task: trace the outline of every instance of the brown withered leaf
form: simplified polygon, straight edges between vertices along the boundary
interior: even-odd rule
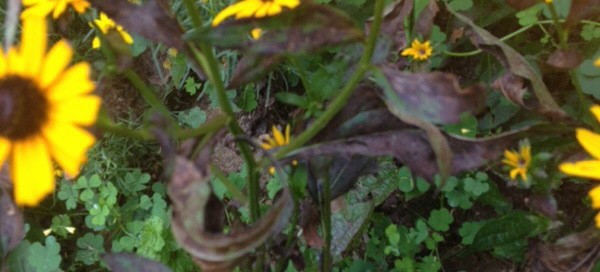
[[[10,196],[5,189],[0,187],[0,261],[13,249],[17,246],[24,237],[24,224],[22,212],[17,207]]]
[[[559,49],[549,56],[548,60],[545,63],[555,69],[566,71],[574,68],[578,66],[582,63],[584,59],[578,51],[574,49]]]
[[[440,72],[426,73],[409,73],[400,71],[383,66],[382,71],[390,86],[393,90],[393,94],[399,98],[398,105],[399,109],[409,114],[428,121],[435,124],[450,124],[459,122],[462,113],[469,113],[475,116],[484,109],[486,94],[484,89],[480,86],[476,85],[463,89],[461,88],[457,77],[453,74]]]
[[[528,8],[539,3],[539,1],[537,0],[506,0],[506,3],[510,6],[518,10],[523,10]]]
[[[361,30],[357,28],[353,20],[340,11],[329,6],[316,4],[310,1],[305,1],[298,7],[277,16],[272,16],[264,18],[251,18],[227,21],[211,29],[201,29],[186,35],[186,39],[192,41],[206,41],[221,47],[239,49],[243,51],[243,56],[233,72],[228,88],[235,88],[252,81],[265,74],[288,54],[300,54],[321,51],[328,47],[345,44],[362,40],[364,36]],[[240,38],[240,33],[245,33],[243,37],[247,36],[249,27],[257,27],[263,29],[264,33],[259,39],[248,41]]]
[[[222,226],[213,223],[220,220],[218,216],[222,207],[218,207],[216,199],[213,194],[209,179],[207,162],[210,153],[205,150],[200,156],[195,163],[181,156],[174,156],[173,173],[168,188],[168,193],[173,204],[174,213],[172,223],[172,231],[179,244],[191,255],[204,271],[226,271],[232,268],[240,258],[253,251],[260,246],[272,235],[280,231],[288,221],[291,214],[292,204],[291,195],[286,187],[282,194],[273,204],[269,213],[263,216],[258,222],[244,230],[230,232],[226,234],[221,232]]]
[[[600,14],[600,0],[572,0],[572,2],[568,17],[567,18],[567,25],[570,26],[576,24],[581,20],[587,19]]]
[[[117,254],[107,254],[102,256],[102,258],[106,263],[108,267],[111,271],[118,272],[169,272],[172,270],[162,264],[157,262],[140,256],[135,254],[123,253],[119,253]]]
[[[600,259],[600,232],[593,226],[581,232],[574,233],[559,239],[554,243],[544,243],[540,242],[531,246],[528,252],[529,271],[538,272],[587,271],[591,271],[594,266]]]
[[[417,19],[413,31],[423,37],[429,37],[434,24],[434,19],[440,9],[436,1],[429,1],[428,5],[422,10]]]
[[[551,194],[543,194],[535,193],[531,197],[527,199],[526,203],[531,209],[548,217],[548,218],[555,219],[558,211],[558,208],[556,198]]]
[[[149,40],[162,43],[167,46],[175,48],[182,52],[187,52],[187,48],[185,43],[182,38],[183,31],[174,17],[170,13],[169,5],[167,0],[152,0],[144,1],[144,5],[135,5],[126,0],[90,0],[91,4],[106,14],[116,22],[124,27],[127,31],[138,34]]]
[[[397,0],[388,6],[385,11],[376,45],[376,49],[372,58],[372,63],[377,64],[384,63],[392,56],[397,56],[401,49],[406,47],[407,40],[404,26],[405,18],[410,15],[414,5],[413,0]],[[365,28],[367,36],[369,34],[372,18],[367,23]],[[399,65],[404,66],[408,63],[403,63]]]
[[[433,180],[434,175],[439,172],[436,155],[425,132],[419,129],[403,129],[376,133],[326,142],[303,148],[294,153],[294,158],[304,159],[308,160],[318,156],[329,155],[351,156],[358,154],[368,156],[393,156],[406,165],[417,175],[429,180]],[[463,171],[478,168],[497,158],[507,148],[518,139],[520,134],[525,131],[518,131],[497,135],[498,136],[476,139],[468,139],[455,136],[444,135],[454,156],[450,167],[450,174],[457,174]]]
[[[535,72],[522,55],[486,30],[478,26],[470,19],[460,14],[453,11],[447,5],[447,9],[457,18],[471,28],[469,35],[473,44],[485,51],[490,53],[496,57],[508,72],[506,72],[513,75],[506,76],[501,80],[503,93],[512,101],[524,107],[537,112],[548,118],[555,120],[560,119],[566,119],[567,115],[558,105],[550,93],[539,75]],[[523,96],[530,90],[534,96],[535,102],[523,101]],[[522,86],[526,88],[513,88],[513,86]]]

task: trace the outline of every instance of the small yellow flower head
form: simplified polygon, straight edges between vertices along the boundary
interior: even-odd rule
[[[576,137],[581,145],[594,159],[580,161],[572,163],[572,162],[563,163],[558,167],[562,172],[569,175],[600,180],[600,134],[597,134],[585,128],[578,128],[576,131]],[[591,107],[591,111],[600,123],[600,106],[595,105]]]
[[[254,17],[255,18],[261,18],[276,15],[282,12],[283,8],[294,9],[300,4],[300,0],[242,0],[230,6],[229,6],[217,14],[211,25],[216,26],[229,17],[235,16],[235,19],[248,18]]]
[[[404,49],[401,53],[402,56],[412,56],[412,58],[419,61],[423,61],[428,59],[432,54],[432,48],[429,41],[422,43],[418,40],[416,39],[412,41],[411,47]]]
[[[272,135],[267,135],[262,139],[261,147],[266,150],[269,150],[289,144],[291,137],[290,125],[288,123],[285,128],[285,135],[281,130],[275,126],[272,127]],[[271,166],[268,170],[271,175],[275,175],[275,167]],[[295,160],[291,162],[294,167],[299,163]]]
[[[81,166],[86,160],[86,152],[95,142],[95,137],[82,127],[91,125],[95,123],[101,100],[92,93],[96,86],[90,78],[90,64],[83,62],[69,66],[74,52],[66,41],[60,40],[47,51],[46,18],[33,16],[24,19],[20,46],[9,48],[6,53],[0,51],[0,144],[0,165],[8,162],[10,175],[13,185],[15,202],[19,205],[35,206],[55,189],[55,168],[53,160],[59,165],[67,176],[74,177],[78,175]]]
[[[529,169],[531,162],[531,148],[528,142],[525,141],[520,144],[519,152],[505,150],[503,163],[511,168],[510,173],[510,177],[512,180],[516,180],[517,176],[520,176],[522,181],[527,182],[528,180],[527,173]]]
[[[595,60],[594,65],[594,66],[599,67],[600,67],[600,56],[599,58]]]
[[[22,12],[21,16],[22,20],[31,16],[40,17],[45,17],[51,13],[53,18],[56,19],[62,15],[66,10],[69,4],[77,13],[82,14],[90,7],[90,3],[85,0],[22,0],[23,5],[27,8]]]
[[[553,2],[553,0],[544,0],[546,4],[552,4]]]
[[[263,30],[259,28],[254,28],[251,32],[251,37],[256,40],[257,40],[262,36],[263,32]]]
[[[130,34],[126,32],[122,26],[117,24],[104,13],[100,13],[99,19],[94,20],[95,24],[99,27],[99,29],[103,34],[107,34],[111,30],[117,31],[117,32],[126,44],[133,44],[133,39]],[[92,48],[96,49],[100,48],[100,41],[99,37],[95,37],[92,42]]]

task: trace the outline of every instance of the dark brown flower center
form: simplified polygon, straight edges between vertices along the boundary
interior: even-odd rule
[[[19,76],[12,75],[0,79],[0,137],[6,138],[12,141],[25,139],[39,133],[46,122],[48,118],[49,104],[47,99],[33,80]]]

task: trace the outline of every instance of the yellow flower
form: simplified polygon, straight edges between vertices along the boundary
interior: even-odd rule
[[[416,60],[422,61],[428,59],[432,54],[432,48],[429,41],[422,43],[418,40],[416,39],[412,41],[411,47],[404,49],[401,53],[402,56],[411,56]]]
[[[82,14],[90,7],[90,3],[85,0],[22,0],[23,5],[27,8],[21,13],[21,18],[25,19],[31,16],[40,17],[45,17],[51,13],[53,18],[56,19],[62,15],[66,9],[69,4],[77,13]]]
[[[263,32],[263,30],[259,28],[254,28],[251,32],[251,37],[256,40],[260,38],[262,36]]]
[[[259,18],[276,15],[282,12],[283,8],[293,9],[300,4],[300,0],[242,0],[224,9],[216,15],[212,23],[213,26],[217,26],[228,17],[235,16],[235,19],[248,18],[252,17]]]
[[[522,142],[520,145],[519,152],[505,150],[504,155],[505,158],[502,162],[511,168],[510,173],[510,178],[515,181],[519,174],[524,183],[528,181],[527,173],[529,169],[531,162],[531,148],[528,142]]]
[[[83,62],[69,67],[73,52],[68,43],[64,40],[58,41],[47,53],[47,44],[46,19],[41,17],[32,17],[23,21],[22,39],[19,47],[10,47],[6,53],[0,52],[0,166],[6,162],[10,165],[9,169],[14,191],[15,200],[18,205],[35,206],[48,194],[53,192],[55,184],[54,178],[55,170],[52,159],[71,177],[77,176],[81,166],[86,159],[86,153],[96,140],[93,136],[81,127],[95,123],[100,104],[100,98],[90,93],[96,88],[90,77],[90,64]]]
[[[546,5],[547,4],[549,4],[553,3],[553,0],[545,0]]]
[[[600,67],[600,56],[599,58],[595,60],[594,65],[594,66],[599,67]]]
[[[125,31],[122,26],[117,24],[104,13],[100,13],[99,19],[94,20],[95,24],[99,27],[99,29],[103,34],[107,34],[110,30],[116,30],[126,44],[133,44],[133,39],[130,34]],[[99,37],[95,37],[92,42],[92,47],[95,49],[100,48],[100,41]]]
[[[583,128],[578,128],[576,131],[576,137],[581,145],[594,159],[581,161],[573,163],[569,162],[560,164],[559,168],[561,171],[569,175],[582,177],[596,179],[600,179],[600,135]],[[600,123],[600,106],[595,105],[591,107],[591,111]]]
[[[285,130],[285,134],[279,129],[275,126],[272,127],[272,136],[267,134],[262,141],[261,146],[264,150],[269,150],[289,144],[291,137],[290,125],[287,123]],[[269,169],[269,173],[274,176],[275,171],[275,167],[270,166]],[[291,163],[295,166],[298,162],[295,160]]]

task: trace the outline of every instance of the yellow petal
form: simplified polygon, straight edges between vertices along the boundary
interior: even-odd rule
[[[569,175],[587,178],[596,179],[600,180],[600,160],[587,160],[585,161],[581,161],[573,163],[563,163],[559,165],[559,169],[564,173]]]
[[[84,130],[67,123],[59,122],[50,122],[50,124],[44,128],[44,136],[48,143],[49,149],[53,157],[56,161],[68,175],[74,177],[78,175],[81,166],[86,160],[86,151],[94,144],[95,139],[91,134]]]
[[[259,18],[266,17],[264,16],[270,15],[269,12],[271,6],[275,6],[274,5],[267,3],[258,8],[254,14],[254,17]]]
[[[41,87],[45,89],[54,82],[57,78],[64,70],[67,66],[71,60],[73,53],[68,43],[64,40],[61,40],[55,44],[47,54],[42,67],[42,71],[40,77],[40,83]]]
[[[21,13],[21,19],[27,19],[35,17],[40,18],[44,18],[49,14],[51,13],[54,8],[55,4],[53,1],[41,1],[39,3],[28,8]]]
[[[596,118],[599,123],[600,121],[600,107],[599,105],[595,105],[591,107],[590,110],[592,113]]]
[[[515,152],[509,150],[505,150],[504,153],[504,157],[505,155],[506,161],[508,161],[513,162],[515,165],[518,164],[519,159],[519,155]]]
[[[581,145],[589,154],[598,159],[600,159],[600,135],[592,132],[586,129],[578,128],[576,131],[576,136],[578,140]]]
[[[20,55],[15,48],[12,47],[8,50],[6,59],[7,61],[7,73],[10,74],[22,74],[25,69],[24,61],[22,59]]]
[[[284,6],[288,8],[292,9],[299,5],[300,3],[300,1],[298,0],[275,0],[275,4],[282,6]]]
[[[54,190],[54,181],[53,168],[49,153],[44,141],[41,137],[35,137],[30,139],[13,143],[12,159],[11,166],[11,175],[13,180],[15,201],[18,205],[33,206],[37,206],[42,199]]]
[[[82,96],[60,101],[54,103],[51,113],[50,112],[51,119],[57,122],[68,122],[80,125],[87,126],[94,124],[97,118],[98,112],[100,108],[101,101],[100,97],[88,95],[89,96]]]
[[[600,228],[600,213],[598,213],[595,217],[595,221],[597,229],[598,228]]]
[[[4,163],[6,158],[10,150],[11,146],[9,141],[1,137],[0,138],[0,172]]]
[[[53,12],[53,18],[56,19],[66,10],[67,5],[67,1],[65,0],[58,0]]]
[[[229,17],[230,17],[247,8],[247,4],[244,0],[228,7],[224,9],[216,15],[212,22],[212,26],[216,26]]]
[[[7,65],[7,59],[1,49],[0,52],[0,77],[3,77],[6,73],[8,68]]]
[[[72,6],[77,13],[82,14],[86,11],[89,6],[90,8],[90,3],[86,1],[80,0],[82,1],[75,1],[71,3]]]
[[[280,5],[274,4],[272,4],[268,11],[268,15],[271,16],[281,13],[282,9]]]
[[[73,97],[89,93],[94,90],[95,86],[93,82],[89,79],[90,67],[88,63],[83,62],[75,65],[66,70],[54,83],[49,89],[48,96],[51,101],[59,101]]]
[[[517,168],[513,169],[510,172],[510,176],[511,180],[516,180],[516,178],[519,173],[519,169]]]
[[[100,48],[100,41],[99,37],[95,37],[92,42],[92,47],[93,49],[97,49]]]
[[[124,31],[121,27],[121,30],[118,30],[118,32],[122,38],[125,43],[127,44],[131,44],[133,43],[133,39],[128,32]]]
[[[272,130],[273,137],[275,141],[278,146],[282,146],[285,145],[285,140],[283,135],[281,131],[275,126],[274,127],[273,125]]]
[[[594,66],[599,67],[600,67],[600,58],[597,58],[594,62]]]
[[[241,10],[237,13],[235,18],[237,19],[244,18],[253,17],[255,14],[264,4],[262,1],[250,0],[251,1],[246,1],[245,7],[246,8]]]
[[[40,71],[44,55],[46,51],[47,36],[46,23],[46,18],[30,17],[30,18],[23,20],[23,25],[21,47],[19,52],[27,66],[25,73],[34,77],[38,75]]]
[[[48,1],[46,0],[22,0],[22,4],[25,6],[31,6],[37,4],[41,2]]]
[[[600,186],[596,186],[591,190],[589,191],[588,196],[591,198],[592,202],[592,207],[596,209],[599,209],[600,207]]]
[[[286,125],[285,134],[285,145],[289,144],[291,137],[291,129],[290,124],[288,124]]]

